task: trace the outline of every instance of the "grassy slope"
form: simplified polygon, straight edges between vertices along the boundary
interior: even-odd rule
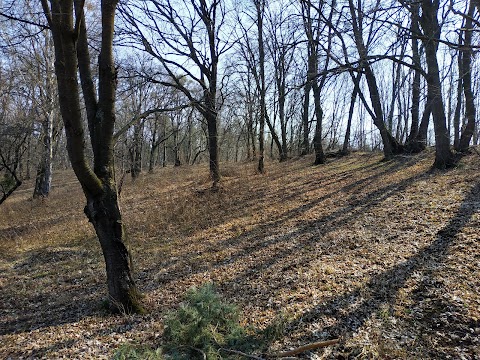
[[[101,254],[92,229],[82,214],[83,200],[80,189],[69,172],[56,174],[52,196],[46,201],[31,201],[29,189],[20,190],[0,208],[0,357],[67,358],[108,358],[120,344],[128,341],[156,345],[161,341],[162,318],[167,310],[176,306],[187,288],[212,280],[228,299],[240,305],[244,313],[244,322],[261,328],[281,320],[286,335],[271,346],[272,351],[339,336],[343,339],[338,345],[303,356],[313,358],[404,358],[409,359],[480,358],[480,179],[480,156],[472,155],[463,159],[459,167],[449,172],[427,172],[433,160],[431,153],[382,163],[377,155],[357,154],[318,167],[310,167],[311,158],[267,164],[268,173],[262,176],[254,173],[254,164],[224,165],[224,176],[219,193],[203,191],[208,185],[206,168],[202,166],[158,170],[124,186],[121,202],[136,266],[138,285],[145,293],[149,314],[144,316],[109,316],[102,311],[105,279]]]

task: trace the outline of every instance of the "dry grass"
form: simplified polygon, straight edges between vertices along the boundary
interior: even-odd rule
[[[136,266],[136,277],[150,312],[143,316],[110,316],[101,308],[106,289],[102,257],[92,229],[82,214],[84,203],[80,189],[69,171],[56,174],[52,196],[44,201],[31,201],[27,184],[0,208],[0,358],[109,358],[120,344],[130,341],[155,346],[161,342],[163,315],[179,303],[185,291],[191,286],[213,281],[225,296],[244,310],[243,323],[262,328],[281,320],[286,336],[270,346],[272,351],[339,336],[343,339],[339,345],[302,355],[307,358],[480,359],[480,214],[480,157],[473,155],[462,159],[460,166],[449,172],[428,172],[434,157],[428,153],[383,163],[377,155],[357,154],[317,167],[310,166],[311,158],[291,160],[282,164],[268,163],[266,175],[256,175],[253,163],[224,166],[222,183],[219,192],[210,192],[206,166],[161,169],[124,185],[121,201]]]

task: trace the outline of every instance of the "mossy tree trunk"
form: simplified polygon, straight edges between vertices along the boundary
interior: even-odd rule
[[[112,309],[116,311],[135,312],[140,310],[138,292],[133,280],[129,254],[125,244],[125,236],[117,196],[115,178],[113,149],[114,145],[113,135],[115,120],[116,72],[113,57],[113,42],[114,22],[117,0],[102,0],[101,7],[102,33],[99,59],[98,94],[94,85],[87,39],[87,33],[83,8],[85,0],[40,0],[53,37],[55,53],[55,72],[57,79],[60,109],[65,128],[67,143],[67,149],[72,166],[77,178],[81,185],[87,201],[85,212],[95,229],[101,245],[106,264],[109,298]],[[88,121],[88,127],[94,158],[94,169],[89,166],[85,153],[85,142],[80,91],[80,86],[77,79],[80,74],[82,93]]]

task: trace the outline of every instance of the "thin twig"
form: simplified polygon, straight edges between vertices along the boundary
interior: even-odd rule
[[[272,355],[274,357],[280,358],[283,357],[287,357],[302,353],[308,351],[333,345],[339,342],[341,340],[337,338],[338,339],[335,339],[324,341],[312,343],[302,346],[292,350]]]
[[[258,357],[257,356],[248,354],[240,351],[230,349],[222,348],[218,349],[221,351],[222,351],[238,355],[248,358],[258,360],[265,360],[264,358]]]

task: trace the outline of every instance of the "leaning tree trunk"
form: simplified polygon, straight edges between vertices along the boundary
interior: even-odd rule
[[[375,76],[369,64],[367,62],[364,67],[365,74],[372,104],[374,110],[375,116],[373,120],[374,124],[378,129],[380,133],[382,140],[384,151],[385,159],[390,159],[394,155],[403,153],[403,147],[391,134],[388,130],[383,119],[383,111],[379,92]]]
[[[437,59],[438,39],[440,33],[440,29],[437,17],[439,5],[438,0],[422,0],[422,15],[419,20],[424,32],[424,42],[427,66],[428,70],[427,81],[429,95],[432,100],[432,112],[434,124],[436,153],[434,167],[442,169],[450,167],[454,165],[454,157],[451,151],[449,138],[446,125],[446,119],[441,87],[441,83],[438,63]]]
[[[361,76],[361,72],[359,72],[356,77],[356,79],[354,82],[354,89],[351,96],[346,130],[343,144],[341,153],[346,156],[349,152],[350,145],[351,127],[353,116],[356,99],[359,92],[359,84]]]
[[[403,153],[403,146],[391,135],[386,126],[384,120],[384,115],[379,91],[375,75],[370,65],[366,59],[368,54],[363,38],[362,29],[362,21],[357,16],[355,7],[352,0],[348,0],[349,7],[352,18],[353,31],[355,42],[360,58],[360,64],[364,72],[368,87],[371,101],[374,112],[373,122],[379,131],[382,139],[384,156],[387,160],[393,157],[393,155]]]
[[[265,112],[265,121],[270,132],[272,139],[272,148],[274,143],[279,151],[280,157],[279,161],[282,162],[286,160],[287,160],[286,153],[283,152],[283,148],[279,138],[275,129],[275,124],[271,122],[269,117],[266,111]]]

